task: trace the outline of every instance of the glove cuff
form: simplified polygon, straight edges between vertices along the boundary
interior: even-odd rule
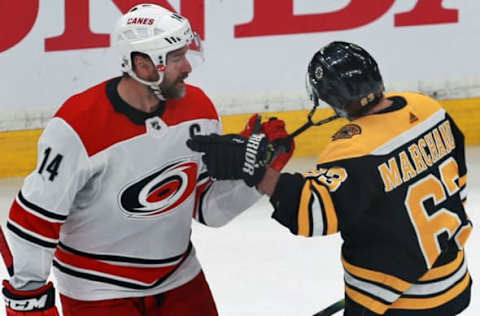
[[[3,288],[2,292],[4,297],[6,306],[15,311],[25,312],[40,311],[44,311],[55,306],[55,290],[52,282],[48,282],[45,286],[35,290],[23,291],[14,289],[7,280],[3,280]]]

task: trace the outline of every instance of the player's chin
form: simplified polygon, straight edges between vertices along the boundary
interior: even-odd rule
[[[179,81],[175,87],[176,94],[179,98],[184,97],[186,90],[186,85],[182,80],[180,83]]]
[[[178,90],[185,90],[186,85],[184,81],[183,80],[179,82],[178,82],[175,87]]]
[[[166,91],[164,91],[164,95],[166,98],[170,98],[175,99],[184,97],[186,92],[186,87],[185,83],[181,82],[181,83],[182,84],[178,83],[174,86],[170,87],[171,88]]]

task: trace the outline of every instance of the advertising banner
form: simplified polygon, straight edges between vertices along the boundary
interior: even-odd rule
[[[311,106],[305,92],[304,81],[307,63],[316,50],[334,40],[354,42],[371,52],[379,64],[388,90],[406,90],[423,92],[441,99],[467,98],[480,96],[480,64],[478,60],[480,23],[478,23],[479,1],[427,0],[321,0],[169,0],[17,0],[1,2],[0,68],[2,72],[2,88],[0,92],[0,130],[28,129],[42,127],[45,121],[69,96],[110,78],[121,75],[119,58],[111,44],[110,34],[118,17],[135,5],[145,2],[160,4],[187,17],[204,42],[206,62],[193,71],[187,81],[202,88],[213,100],[221,114],[235,114],[262,111],[277,111],[305,109]]]

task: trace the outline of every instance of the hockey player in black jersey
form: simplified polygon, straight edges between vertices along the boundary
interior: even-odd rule
[[[308,66],[307,77],[307,90],[316,106],[320,99],[332,107],[338,115],[351,121],[332,136],[330,143],[323,149],[313,170],[305,173],[280,173],[267,165],[272,145],[264,138],[253,135],[248,139],[243,139],[245,144],[255,145],[255,151],[238,140],[234,142],[224,137],[198,136],[189,141],[190,147],[206,153],[205,160],[214,159],[221,162],[225,147],[250,160],[214,165],[208,172],[214,177],[227,179],[226,170],[235,168],[246,182],[269,195],[274,209],[272,217],[294,234],[308,237],[340,232],[343,239],[341,260],[344,268],[346,316],[370,315],[407,316],[450,316],[459,314],[469,305],[471,283],[464,247],[473,226],[465,211],[467,189],[464,136],[453,120],[437,101],[418,93],[384,93],[384,85],[377,64],[368,52],[353,43],[332,42],[315,53]]]

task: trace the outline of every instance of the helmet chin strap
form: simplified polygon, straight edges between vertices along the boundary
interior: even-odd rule
[[[131,70],[130,70],[126,73],[128,73],[130,77],[131,77],[137,81],[149,87],[151,90],[159,100],[164,101],[167,99],[162,95],[162,92],[160,88],[160,85],[163,80],[163,72],[158,71],[159,77],[159,79],[155,81],[147,81],[140,78],[136,75],[136,73]]]

